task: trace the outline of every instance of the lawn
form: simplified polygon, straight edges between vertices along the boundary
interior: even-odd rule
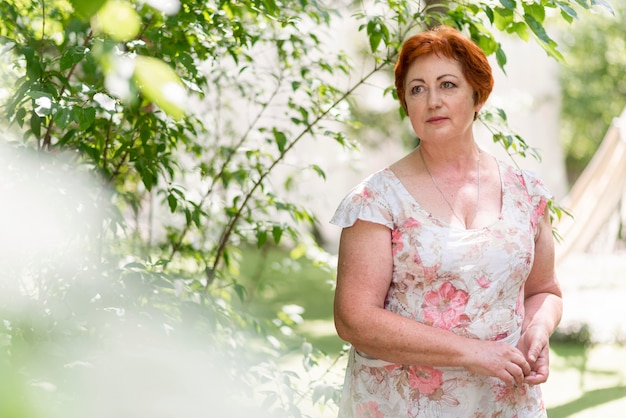
[[[249,287],[253,300],[249,307],[255,314],[271,317],[285,305],[297,305],[303,307],[303,322],[295,329],[320,349],[334,358],[344,344],[336,335],[332,321],[332,309],[334,273],[320,269],[305,261],[287,262],[282,260],[284,253],[274,248],[260,252],[254,249],[246,252],[242,266],[242,283]],[[626,418],[626,347],[618,345],[587,345],[575,342],[552,341],[551,372],[549,381],[542,387],[550,418],[574,417],[579,418]],[[339,363],[337,367],[345,367],[345,363]]]

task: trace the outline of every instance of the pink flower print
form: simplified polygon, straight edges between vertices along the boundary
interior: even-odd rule
[[[519,386],[513,387],[505,385],[499,381],[498,384],[493,388],[494,390],[495,398],[497,402],[502,402],[508,404],[512,406],[516,406],[522,404],[527,396],[528,388],[528,384],[523,384]]]
[[[524,304],[524,289],[522,288],[519,293],[517,301],[516,306],[515,312],[520,315],[524,316],[525,311]]]
[[[491,280],[488,278],[483,274],[478,278],[477,282],[481,287],[486,289],[487,287],[488,289],[491,284]]]
[[[396,255],[404,249],[403,234],[399,229],[394,229],[391,234],[392,252],[394,256]]]
[[[544,214],[547,203],[546,199],[542,198],[541,198],[540,202],[534,207],[531,217],[531,224],[533,231],[536,229],[538,222],[540,217]]]
[[[509,254],[519,250],[519,246],[517,242],[510,240],[506,240],[504,244],[503,248],[506,253]],[[510,237],[513,234],[509,234]]]
[[[374,401],[367,402],[357,405],[356,410],[356,418],[385,418],[383,413],[379,409],[378,404]]]
[[[409,217],[402,225],[403,228],[408,229],[418,227],[421,225],[419,221],[418,221],[412,217]]]
[[[366,201],[369,200],[373,198],[373,195],[370,190],[366,187],[364,187],[361,192],[360,195],[362,199]]]
[[[413,257],[413,261],[416,265],[420,265],[422,264],[422,260],[418,251],[415,251],[412,256]]]
[[[450,282],[446,282],[441,285],[438,291],[430,291],[425,294],[422,306],[424,318],[434,326],[445,329],[450,329],[457,325],[465,316],[464,311],[469,298],[468,293],[462,290],[456,289]]]
[[[503,332],[498,334],[492,339],[495,341],[500,341],[508,337],[509,333],[507,332]]]
[[[428,395],[433,394],[438,389],[442,387],[443,382],[442,373],[440,370],[425,366],[411,366],[409,377],[409,386],[412,388],[417,389],[420,393]]]
[[[438,271],[440,266],[439,264],[435,264],[435,265],[431,267],[423,266],[424,278],[424,282],[426,283],[430,283],[434,281],[437,277]]]
[[[514,170],[510,167],[508,169],[504,171],[503,176],[503,180],[501,181],[505,184],[513,183],[518,179],[522,178],[521,179],[522,184],[524,184],[525,183],[523,177],[517,175]]]
[[[366,187],[363,187],[357,194],[356,192],[352,198],[352,200],[353,204],[357,205],[362,204],[366,204],[371,201],[373,201],[375,198],[374,192],[373,194],[370,189]]]
[[[383,366],[385,370],[387,370],[390,374],[396,370],[397,369],[401,367],[401,365],[399,364],[394,364],[396,363],[392,364],[391,364]]]
[[[495,390],[495,397],[496,401],[501,402],[511,398],[514,393],[514,388],[512,387],[507,386],[499,382],[498,383],[494,388]]]

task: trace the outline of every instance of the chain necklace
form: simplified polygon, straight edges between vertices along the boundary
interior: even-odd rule
[[[481,151],[482,150],[478,149],[477,171],[477,191],[475,208],[473,216],[468,224],[465,224],[461,217],[458,216],[449,200],[448,200],[443,192],[439,186],[436,180],[432,174],[425,160],[420,146],[418,149],[420,156],[426,170],[430,177],[433,184],[449,207],[453,215],[464,225],[468,228],[471,226],[474,221],[478,211],[480,194],[480,169]]]

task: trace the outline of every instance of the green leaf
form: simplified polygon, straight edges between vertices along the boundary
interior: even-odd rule
[[[171,212],[174,213],[176,209],[178,204],[178,200],[174,195],[170,193],[167,197],[168,204]]]
[[[68,108],[60,108],[54,116],[53,119],[56,125],[61,129],[65,129],[70,123],[73,119],[72,111]]]
[[[477,43],[480,48],[484,51],[486,55],[490,55],[494,53],[497,49],[498,45],[494,39],[490,37],[480,34],[478,37]]]
[[[505,122],[508,120],[507,115],[503,108],[497,108],[496,110],[500,118]]]
[[[513,11],[505,8],[497,7],[495,9],[494,22],[498,30],[503,31],[507,29],[514,21],[514,15]]]
[[[76,134],[76,130],[74,129],[70,129],[60,138],[59,143],[59,145],[66,145]]]
[[[201,228],[201,216],[203,213],[200,208],[196,207],[194,211],[192,213],[192,219],[194,223],[197,228]]]
[[[516,8],[516,1],[514,0],[500,0],[500,2],[506,9],[513,10]]]
[[[562,15],[567,21],[571,23],[573,18],[574,19],[578,18],[578,16],[575,10],[571,7],[570,7],[568,3],[560,2],[556,2],[557,6],[561,9],[562,13],[563,11]]]
[[[136,268],[138,269],[145,270],[146,268],[147,267],[143,264],[138,262],[131,262],[124,265],[125,270],[126,269]]]
[[[245,300],[245,296],[247,292],[247,291],[246,287],[238,283],[234,283],[233,286],[233,288],[239,299],[242,303]]]
[[[135,60],[134,78],[138,88],[145,96],[150,101],[154,103],[175,119],[179,119],[183,117],[185,113],[183,109],[187,99],[187,95],[184,86],[177,75],[171,67],[161,60],[152,57],[138,56]]]
[[[562,18],[566,21],[571,24],[572,23],[574,19],[569,15],[562,10],[560,12]]]
[[[510,33],[515,33],[519,38],[527,42],[530,38],[530,34],[528,31],[528,25],[524,22],[516,22],[506,31]]]
[[[524,19],[533,32],[542,42],[549,45],[551,40],[547,34],[542,24],[538,21],[533,16],[528,14],[524,14]]]
[[[540,46],[551,56],[561,62],[564,62],[565,60],[563,56],[557,49],[557,44],[553,41],[551,40],[547,43],[539,43]]]
[[[279,244],[283,233],[283,229],[281,226],[277,225],[274,225],[272,229],[272,233],[275,244]]]
[[[523,3],[523,7],[525,14],[532,16],[536,20],[541,23],[543,23],[545,19],[545,8],[541,4],[533,3]]]
[[[496,50],[496,60],[498,65],[504,72],[506,74],[505,68],[504,68],[507,62],[507,58],[505,53],[500,44],[498,44],[498,46]]]
[[[594,6],[600,6],[606,9],[613,15],[615,15],[615,12],[610,2],[605,0],[591,0],[591,4]]]
[[[33,134],[36,138],[40,138],[41,136],[41,125],[44,119],[40,117],[33,111],[31,115],[30,122],[30,128]]]
[[[62,71],[66,70],[70,68],[75,64],[81,61],[89,50],[85,47],[81,45],[77,45],[70,48],[65,51],[62,56],[60,60],[60,68]]]
[[[310,167],[312,167],[314,171],[316,171],[319,176],[323,179],[326,180],[326,175],[322,168],[319,166],[315,164]]]
[[[43,71],[43,67],[41,63],[39,54],[31,47],[16,47],[18,51],[22,53],[25,59],[27,64],[26,69],[26,73],[27,77],[31,80],[37,80],[40,78]]]
[[[259,226],[256,231],[257,247],[260,248],[266,243],[267,239],[267,231]]]
[[[97,12],[93,24],[96,31],[106,34],[112,39],[119,42],[129,41],[135,38],[139,33],[141,26],[141,19],[131,4],[127,2],[123,2],[119,0],[108,0]]]
[[[383,37],[381,32],[372,32],[369,36],[369,41],[370,49],[372,52],[376,52],[381,41]]]
[[[23,125],[24,121],[27,112],[25,108],[22,107],[21,106],[15,114],[15,118],[14,119],[18,124],[21,128]]]
[[[27,95],[34,99],[38,99],[44,97],[49,99],[52,100],[52,98],[50,94],[49,93],[35,90],[30,90]]]
[[[82,20],[87,21],[94,15],[95,15],[100,8],[105,4],[107,0],[70,0],[75,12]]]
[[[370,50],[374,53],[377,51],[382,40],[388,41],[389,37],[389,30],[387,26],[379,18],[375,18],[368,21],[367,26],[367,34],[369,38],[369,42]]]
[[[277,128],[273,128],[273,133],[274,139],[280,152],[282,153],[285,149],[286,144],[287,142],[287,138],[285,134],[281,131],[280,132]]]
[[[483,9],[489,20],[492,25],[494,22],[494,13],[491,7],[485,5]]]
[[[75,122],[79,124],[80,129],[84,131],[88,128],[94,123],[96,115],[96,111],[93,107],[83,108],[78,107],[74,107],[72,114]]]

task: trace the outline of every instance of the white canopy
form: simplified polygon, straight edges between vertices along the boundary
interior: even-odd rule
[[[614,119],[595,155],[573,186],[568,194],[563,200],[561,206],[573,214],[573,218],[565,215],[555,225],[563,241],[556,244],[556,260],[558,264],[570,253],[577,253],[584,252],[594,240],[603,227],[620,208],[620,203],[625,195],[626,189],[626,107],[621,115]]]

